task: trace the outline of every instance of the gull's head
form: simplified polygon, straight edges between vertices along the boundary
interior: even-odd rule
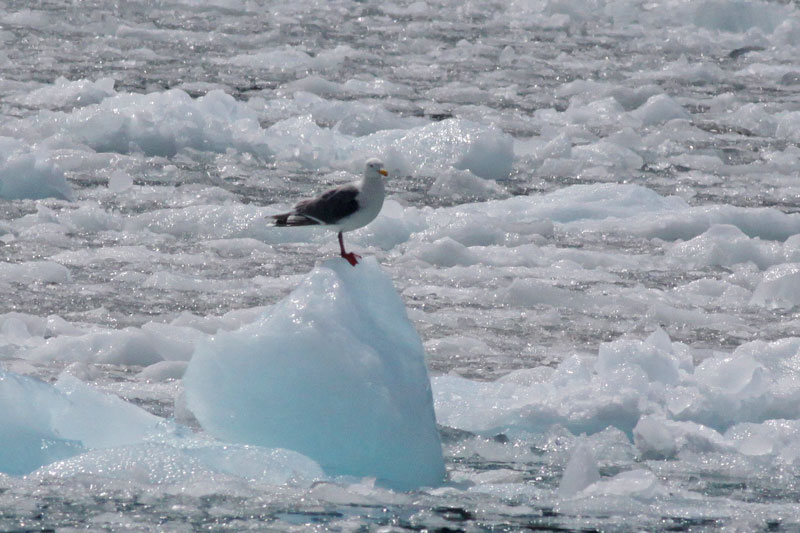
[[[372,158],[367,160],[365,168],[365,176],[370,177],[376,177],[379,175],[388,176],[388,173],[384,167],[384,164],[378,158]]]

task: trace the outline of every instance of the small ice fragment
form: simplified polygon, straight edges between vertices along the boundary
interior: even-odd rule
[[[112,192],[117,193],[122,192],[133,186],[133,178],[125,172],[121,170],[116,170],[111,175],[108,181],[108,189]]]
[[[559,495],[563,497],[571,497],[587,487],[600,480],[600,476],[594,456],[588,444],[582,442],[577,445],[570,458],[564,471],[558,490]]]

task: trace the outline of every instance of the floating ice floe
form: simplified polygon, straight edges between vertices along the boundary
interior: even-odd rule
[[[750,303],[776,309],[792,309],[800,304],[800,263],[782,263],[769,268],[764,274],[762,279],[754,290]]]
[[[786,339],[772,343],[758,342],[745,343],[731,353],[714,354],[696,365],[693,361],[695,356],[687,346],[671,341],[660,329],[644,341],[620,340],[601,345],[597,357],[574,356],[562,362],[552,372],[542,373],[534,380],[508,378],[494,382],[476,382],[452,375],[433,377],[433,389],[438,420],[442,425],[486,435],[526,432],[542,433],[554,425],[565,427],[574,435],[597,433],[611,426],[627,432],[644,458],[672,458],[686,453],[735,452],[745,446],[753,453],[758,437],[744,438],[742,427],[746,427],[748,436],[772,432],[777,420],[796,421],[800,416],[800,383],[799,379],[800,340]],[[786,452],[782,447],[763,447],[763,453],[781,456]],[[584,484],[578,479],[564,482],[570,487]]]
[[[185,438],[169,438],[120,446],[95,449],[45,465],[30,474],[29,478],[41,482],[91,476],[100,483],[113,482],[143,486],[173,487],[182,493],[215,494],[222,490],[240,491],[243,481],[250,485],[283,485],[308,486],[315,481],[325,477],[318,465],[303,455],[287,450],[262,448],[255,446],[224,444]]]
[[[198,472],[214,478],[230,474],[265,483],[298,483],[323,477],[317,461],[329,475],[369,476],[393,488],[407,489],[442,483],[445,473],[422,346],[391,283],[373,260],[366,260],[354,269],[341,261],[330,261],[309,276],[294,293],[265,316],[234,332],[220,333],[210,342],[202,332],[179,325],[152,324],[120,331],[81,332],[35,317],[8,314],[0,318],[0,341],[26,347],[25,357],[32,360],[66,360],[81,364],[96,362],[146,366],[139,379],[158,382],[182,377],[191,356],[185,379],[187,404],[209,433],[229,442],[253,446],[198,444],[171,437],[173,425],[111,394],[104,394],[65,372],[54,386],[6,371],[0,378],[0,400],[5,413],[0,472],[22,475],[41,467],[36,476],[61,478],[83,474],[155,484],[199,481]],[[64,333],[45,341],[48,331]],[[258,459],[246,473],[246,460]],[[81,375],[92,378],[88,366]]]
[[[558,489],[559,494],[563,497],[569,497],[597,482],[601,480],[597,465],[590,446],[582,443],[576,445],[566,466]]]
[[[280,48],[268,48],[261,51],[247,54],[240,54],[230,58],[219,59],[218,62],[228,64],[276,73],[304,73],[312,70],[317,71],[323,71],[329,69],[335,69],[347,58],[353,56],[362,56],[366,53],[357,51],[346,45],[341,45],[332,49],[319,51],[313,56],[306,52],[295,47],[287,46]]]
[[[293,449],[317,461],[328,474],[373,477],[392,488],[409,489],[443,482],[444,467],[421,340],[406,316],[405,307],[388,278],[373,259],[367,258],[354,268],[342,260],[329,260],[310,274],[291,295],[271,308],[262,319],[237,331],[219,334],[209,341],[198,345],[184,377],[187,405],[207,432],[225,441]]]
[[[731,267],[737,264],[751,262],[761,269],[765,269],[771,266],[793,260],[800,260],[800,240],[796,237],[792,237],[784,243],[772,240],[763,240],[757,237],[751,238],[736,226],[728,224],[721,224],[712,226],[700,235],[687,241],[677,243],[668,250],[668,255],[698,266],[716,266]]]
[[[103,394],[66,373],[53,385],[6,371],[0,371],[0,400],[2,404],[0,429],[3,445],[0,449],[0,472],[14,474],[25,474],[39,467],[90,449],[124,445],[142,441],[147,436],[164,432],[165,421],[115,396]]]
[[[191,485],[193,491],[201,491],[209,483],[232,483],[243,479],[253,483],[277,485],[307,485],[325,475],[315,462],[295,451],[216,443],[192,437],[190,433],[176,425],[112,394],[102,392],[64,372],[53,385],[28,377],[2,370],[0,374],[0,464],[0,474],[27,475],[36,480],[59,479],[89,475],[101,480],[112,480],[153,485]]]
[[[316,124],[330,124],[335,132],[357,137],[365,136],[383,130],[402,130],[425,126],[429,121],[420,117],[404,117],[386,110],[383,106],[353,101],[328,100],[305,92],[294,92],[292,99],[285,103],[282,99],[277,101],[292,109],[289,110],[298,115],[310,114]],[[271,101],[268,103],[274,106],[276,101]],[[297,86],[290,84],[289,89]]]
[[[689,113],[684,110],[675,100],[664,94],[659,94],[650,98],[641,106],[630,113],[641,121],[645,125],[653,125],[658,124],[675,119],[689,119]]]
[[[397,116],[380,107],[354,102],[329,102],[307,93],[296,93],[293,100],[283,104],[300,113],[263,128],[259,124],[258,101],[243,103],[216,89],[199,98],[193,98],[179,88],[163,92],[144,94],[114,93],[93,103],[66,111],[40,111],[37,116],[6,124],[3,131],[18,139],[46,139],[45,145],[62,148],[80,148],[87,146],[98,152],[134,153],[139,152],[152,156],[173,156],[185,148],[219,153],[231,149],[269,159],[274,156],[282,161],[295,161],[308,168],[321,169],[348,167],[353,161],[380,155],[394,173],[435,175],[442,171],[463,170],[485,179],[504,179],[509,176],[514,158],[512,137],[497,128],[461,119],[453,119],[432,123],[419,118]],[[56,86],[51,89],[61,95],[65,90]]]
[[[6,262],[0,263],[0,285],[12,283],[67,283],[71,278],[68,269],[61,264],[50,261],[30,261],[28,262],[14,263]]]
[[[379,155],[392,174],[419,175],[434,175],[443,170],[453,169],[468,170],[478,177],[497,180],[508,178],[513,162],[513,144],[511,136],[497,129],[460,119],[451,119],[406,129],[386,129],[360,137],[339,133],[349,128],[342,126],[336,129],[325,128],[318,125],[309,114],[276,123],[265,131],[268,145],[275,151],[276,159],[296,161],[309,168],[323,168],[346,164],[355,159],[363,159],[371,155]]]
[[[115,92],[114,87],[115,81],[110,78],[102,78],[93,82],[86,79],[71,81],[59,76],[52,85],[42,87],[25,94],[12,95],[10,101],[30,107],[54,109],[71,109],[99,103],[104,99],[113,96]]]
[[[695,4],[693,16],[689,18],[696,26],[727,32],[742,33],[756,27],[766,33],[772,33],[785,18],[788,13],[782,6],[764,2],[747,2],[739,0],[705,0]]]
[[[62,171],[48,159],[48,153],[44,150],[33,148],[16,139],[5,137],[0,137],[0,197],[7,200],[30,199],[38,199],[50,197],[72,200],[73,195],[70,187]]]
[[[184,148],[222,153],[231,148],[269,158],[271,153],[263,138],[263,131],[253,110],[221,91],[213,91],[195,100],[182,90],[174,89],[165,92],[145,94],[118,93],[96,104],[74,109],[70,113],[41,111],[34,121],[24,120],[7,126],[9,132],[19,137],[49,138],[49,143],[69,146],[86,145],[99,152],[127,153],[140,151],[148,155],[172,156]]]

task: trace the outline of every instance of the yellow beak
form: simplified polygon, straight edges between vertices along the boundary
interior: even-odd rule
[[[388,172],[384,169],[380,169],[378,172],[382,175],[384,176],[388,176]]]

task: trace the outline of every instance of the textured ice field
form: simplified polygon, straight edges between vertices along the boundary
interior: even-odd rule
[[[131,530],[512,530],[516,529],[793,531],[800,527],[800,184],[800,14],[794,3],[729,0],[450,2],[201,0],[34,3],[12,0],[0,3],[0,392],[0,530],[63,528]],[[371,156],[382,157],[390,174],[383,212],[370,226],[346,235],[348,246],[368,260],[352,273],[336,263],[336,235],[318,229],[271,229],[264,218],[319,190],[354,179]],[[436,441],[442,441],[446,478],[441,477]]]

